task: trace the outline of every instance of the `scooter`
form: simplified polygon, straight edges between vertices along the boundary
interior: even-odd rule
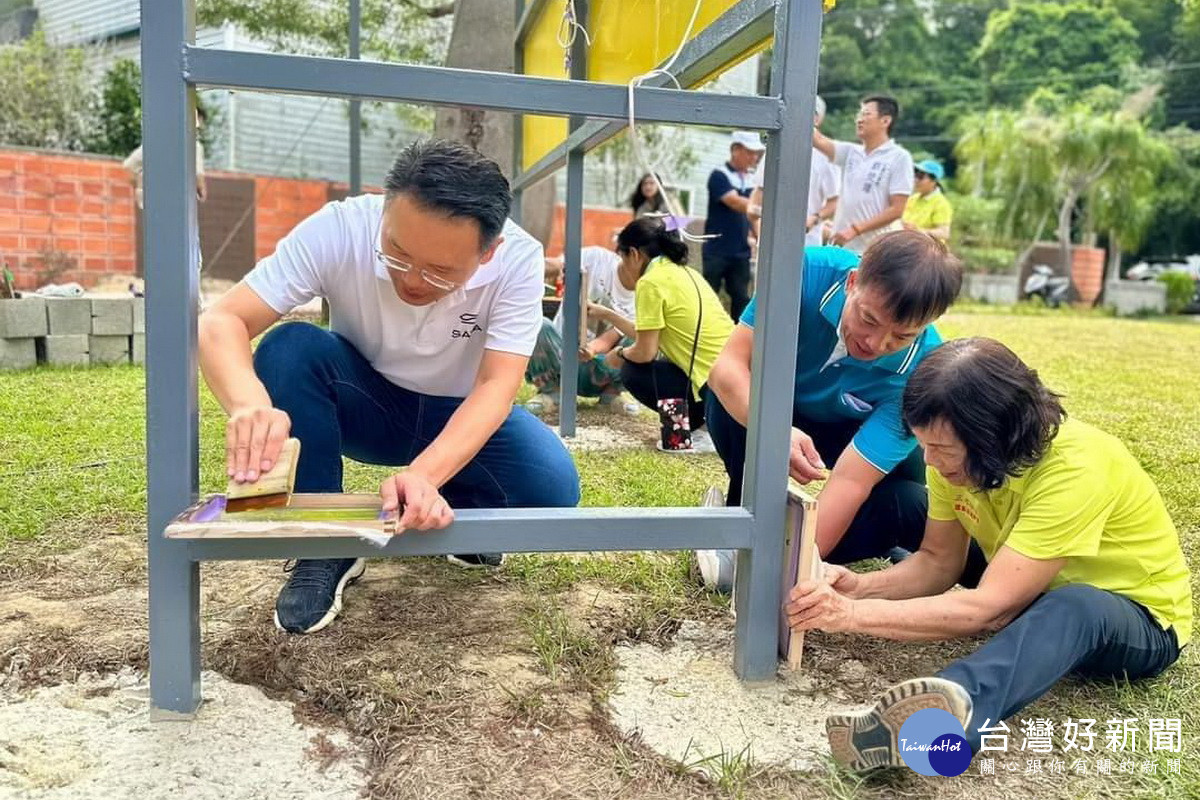
[[[1032,271],[1024,286],[1024,295],[1025,299],[1040,297],[1048,306],[1056,308],[1067,300],[1070,287],[1070,279],[1065,276],[1057,276],[1049,266],[1041,264],[1033,265]]]

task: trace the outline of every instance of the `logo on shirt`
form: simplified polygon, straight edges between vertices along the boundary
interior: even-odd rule
[[[974,507],[964,500],[959,499],[954,502],[954,509],[956,513],[965,516],[978,526],[979,521],[979,517]]]
[[[459,315],[459,325],[462,327],[457,327],[451,331],[451,339],[469,339],[476,333],[481,332],[483,329],[477,324],[479,315],[476,313],[464,313]]]

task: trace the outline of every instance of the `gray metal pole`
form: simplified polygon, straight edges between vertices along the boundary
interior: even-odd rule
[[[144,241],[147,296],[147,427],[149,627],[151,704],[157,711],[192,714],[200,702],[199,570],[187,544],[163,538],[166,522],[193,502],[198,490],[198,410],[196,317],[198,305],[199,260],[196,202],[194,95],[185,82],[182,43],[194,42],[194,0],[144,0],[141,11],[145,214]]]
[[[361,158],[361,100],[351,99],[349,106],[349,195],[354,196],[362,193]],[[361,0],[349,0],[349,58],[356,60],[360,58],[361,20]]]
[[[522,211],[524,188],[516,184],[516,178],[524,170],[523,141],[523,130],[524,114],[514,113],[511,115],[512,131],[512,165],[510,177],[513,181],[513,196],[510,217],[520,225],[522,219]],[[513,73],[518,74],[524,73],[524,42],[514,34],[514,48]],[[519,27],[525,8],[525,0],[515,0],[514,6],[515,16],[515,26]]]
[[[756,292],[758,298],[743,501],[754,517],[751,550],[740,550],[738,564],[735,669],[744,680],[764,680],[775,676],[777,659],[777,621],[782,601],[779,568],[784,532],[788,453],[791,424],[803,262],[804,226],[796,223],[805,217],[822,18],[822,0],[778,0],[770,91],[782,99],[782,126],[769,140],[765,169],[765,209]]]
[[[580,365],[577,355],[582,344],[580,340],[581,296],[581,269],[584,162],[585,151],[581,148],[570,151],[567,161],[567,183],[565,209],[563,325],[560,383],[559,424],[560,434],[565,437],[575,436],[576,430],[578,377]],[[588,55],[586,38],[578,32],[571,45],[569,77],[573,80],[586,80]],[[586,27],[589,13],[588,0],[575,0],[573,6],[577,24]],[[583,116],[572,116],[569,120],[569,131],[573,132],[587,122]]]

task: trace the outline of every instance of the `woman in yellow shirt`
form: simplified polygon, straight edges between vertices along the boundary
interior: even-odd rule
[[[914,168],[914,192],[909,196],[902,219],[902,224],[905,229],[923,232],[945,243],[950,239],[953,208],[941,189],[941,182],[944,178],[944,169],[938,161],[926,160],[916,164]]]
[[[624,387],[642,404],[661,413],[681,413],[693,431],[704,426],[704,400],[708,373],[732,332],[733,324],[714,291],[698,273],[686,266],[689,252],[679,233],[676,218],[644,216],[627,225],[617,236],[616,252],[621,259],[617,277],[624,287],[635,292],[635,320],[627,320],[611,310],[589,305],[589,314],[601,317],[633,340],[633,344],[613,349],[606,359],[610,366],[620,367]],[[673,404],[674,412],[666,412],[661,401],[680,401]]]
[[[1001,722],[1033,702],[1069,673],[1103,680],[1154,677],[1174,663],[1191,634],[1193,613],[1190,577],[1175,527],[1153,482],[1120,440],[1083,422],[1067,418],[1059,400],[1013,352],[995,340],[976,338],[949,342],[923,360],[905,388],[902,411],[904,420],[922,446],[928,467],[929,519],[919,551],[893,567],[861,576],[827,564],[824,581],[803,583],[792,592],[787,608],[792,628],[853,632],[899,640],[934,640],[993,633],[983,647],[931,677],[912,679],[890,688],[867,713],[832,716],[826,722],[834,758],[855,769],[905,763],[896,736],[909,715],[921,708],[941,708],[961,721],[970,750],[978,753],[985,734],[1009,730]],[[969,546],[980,546],[987,560],[981,576],[964,574]]]

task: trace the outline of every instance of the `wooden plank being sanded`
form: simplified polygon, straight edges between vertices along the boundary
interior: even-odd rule
[[[816,542],[817,505],[815,498],[805,492],[799,484],[789,478],[786,518],[786,529],[782,575],[782,597],[785,605],[793,587],[801,582],[819,578],[822,567]],[[794,632],[788,627],[786,614],[781,607],[779,627],[779,651],[781,659],[793,670],[800,667],[803,650],[804,632]]]
[[[170,538],[189,539],[236,538],[254,538],[264,535],[286,537],[310,537],[316,534],[336,537],[377,536],[381,534],[395,534],[397,519],[395,513],[385,514],[381,511],[381,498],[374,494],[298,494],[292,494],[287,506],[240,512],[226,512],[226,495],[214,495],[204,499],[192,506],[166,526],[165,535]]]

